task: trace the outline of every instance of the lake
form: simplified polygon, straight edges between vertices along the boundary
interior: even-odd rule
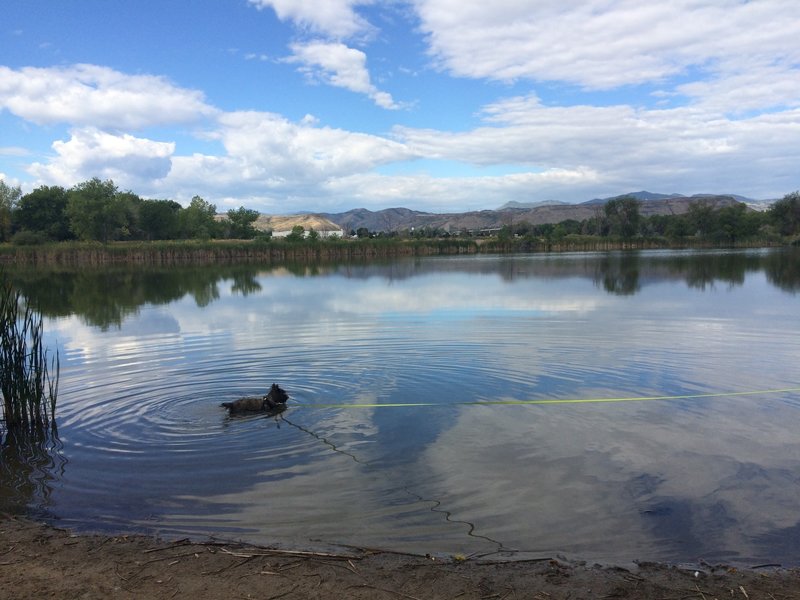
[[[59,353],[61,367],[57,436],[31,448],[2,447],[0,511],[26,512],[77,530],[223,538],[300,548],[349,544],[447,556],[457,554],[517,559],[556,556],[615,563],[644,560],[798,564],[800,549],[800,254],[796,251],[674,251],[447,257],[342,264],[14,271],[11,279],[44,312],[47,344]],[[290,392],[289,408],[279,416],[229,417],[219,403],[265,392],[274,381]]]

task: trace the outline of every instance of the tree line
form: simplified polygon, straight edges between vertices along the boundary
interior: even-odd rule
[[[752,240],[768,241],[797,238],[800,234],[800,192],[792,192],[763,211],[750,210],[743,202],[720,208],[711,202],[700,199],[692,203],[685,214],[642,216],[641,201],[629,195],[611,199],[598,209],[595,216],[581,221],[568,219],[558,223],[534,224],[524,221],[508,223],[490,234],[503,242],[518,238],[541,240],[552,242],[583,236],[589,238],[606,238],[625,242],[640,239],[683,242],[694,240],[723,245]],[[408,235],[419,238],[477,235],[484,234],[462,231],[455,234],[436,227],[423,227]]]
[[[40,186],[24,196],[19,187],[11,187],[0,179],[0,242],[13,242],[21,245],[73,240],[108,242],[124,240],[162,240],[228,238],[235,239],[251,239],[260,234],[253,225],[260,213],[243,207],[229,210],[226,219],[217,219],[216,206],[196,195],[186,208],[172,200],[143,199],[131,191],[122,191],[110,180],[102,181],[96,177],[68,189],[58,186]]]
[[[210,239],[214,238],[247,239],[270,235],[255,229],[254,224],[260,213],[243,207],[227,211],[227,219],[217,219],[216,206],[195,195],[186,208],[172,200],[143,199],[131,191],[120,191],[113,181],[94,178],[68,189],[58,186],[42,186],[23,196],[19,187],[11,187],[0,179],[0,242],[12,242],[20,245],[72,240],[94,241]],[[557,242],[569,236],[589,236],[627,241],[640,238],[676,241],[700,240],[722,245],[751,240],[791,239],[800,236],[800,192],[792,192],[763,212],[751,211],[743,203],[717,208],[714,204],[700,200],[693,203],[686,214],[642,216],[640,201],[630,195],[608,200],[592,218],[579,221],[570,219],[559,223],[534,225],[525,221],[504,225],[496,234],[500,241],[521,237]],[[350,234],[359,238],[380,236],[387,237],[442,238],[453,234],[441,229],[427,227],[404,233],[372,233],[361,227]],[[292,242],[307,239],[315,242],[319,236],[296,227],[287,239]]]

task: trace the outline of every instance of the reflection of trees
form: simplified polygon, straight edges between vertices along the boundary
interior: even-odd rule
[[[767,279],[771,283],[782,290],[793,294],[800,291],[800,249],[794,249],[784,252],[771,253],[764,259],[764,267]]]
[[[690,287],[702,290],[721,282],[731,285],[742,285],[748,272],[765,271],[769,282],[783,290],[794,293],[800,288],[800,249],[770,251],[770,252],[678,252],[653,253],[629,252],[568,254],[508,255],[489,260],[484,257],[456,258],[377,260],[317,264],[299,261],[270,266],[238,265],[144,268],[122,266],[79,270],[61,269],[17,269],[8,271],[9,280],[46,316],[55,317],[77,314],[88,324],[102,328],[119,327],[126,317],[137,312],[143,304],[166,304],[190,295],[199,306],[205,306],[220,298],[219,282],[230,279],[232,292],[245,295],[258,293],[262,288],[257,279],[273,272],[301,277],[312,277],[332,273],[352,279],[382,278],[392,281],[439,273],[462,273],[487,276],[499,276],[506,281],[530,278],[552,279],[586,277],[611,294],[624,295],[636,294],[648,282],[683,280]]]
[[[602,282],[603,287],[607,292],[617,295],[633,295],[640,290],[639,276],[640,266],[640,257],[638,253],[620,253],[622,254],[605,255],[598,263],[594,279],[596,284]]]
[[[718,281],[726,283],[730,286],[743,285],[745,278],[745,274],[749,271],[756,271],[762,268],[762,257],[757,255],[740,253],[701,253],[675,257],[670,260],[668,264],[672,272],[680,274],[685,280],[688,286],[703,290],[714,285]]]
[[[233,275],[233,283],[231,288],[232,292],[240,294],[243,296],[247,296],[251,294],[256,293],[262,290],[261,284],[256,280],[252,274],[248,273],[237,273]]]
[[[44,315],[53,317],[77,314],[88,324],[102,328],[119,327],[127,316],[135,314],[143,304],[164,304],[178,300],[188,295],[193,297],[198,306],[205,306],[220,298],[219,282],[226,279],[233,280],[233,290],[246,295],[260,290],[260,284],[255,280],[260,271],[254,266],[227,266],[223,267],[173,267],[155,270],[120,267],[101,269],[67,270],[17,270],[8,274],[13,283]]]
[[[63,448],[54,427],[39,427],[29,430],[7,431],[4,438],[0,431],[0,513],[19,513],[29,510],[42,511],[48,508],[54,486],[63,476],[67,461],[63,453]]]

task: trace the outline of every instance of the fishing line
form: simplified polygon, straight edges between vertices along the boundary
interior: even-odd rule
[[[418,502],[431,504],[430,511],[444,515],[445,520],[450,523],[465,525],[467,529],[467,536],[487,541],[497,546],[497,551],[488,554],[493,554],[497,552],[518,552],[504,546],[502,542],[476,532],[477,526],[472,522],[455,518],[452,512],[443,508],[442,501],[435,499],[427,499],[412,490],[406,485],[401,488],[412,497],[416,498]],[[309,429],[287,419],[283,414],[279,414],[278,418],[287,424],[309,435],[318,440],[335,452],[343,455],[366,468],[374,468],[373,464],[362,460],[354,454],[341,449],[324,436],[320,435]]]
[[[353,409],[378,408],[431,407],[462,406],[500,406],[525,405],[593,404],[632,402],[681,400],[692,399],[705,399],[729,397],[738,397],[800,392],[800,387],[793,388],[771,389],[747,391],[675,395],[623,397],[597,398],[549,399],[514,400],[459,401],[442,403],[430,402],[363,403],[306,403],[298,406],[310,408],[332,408]]]

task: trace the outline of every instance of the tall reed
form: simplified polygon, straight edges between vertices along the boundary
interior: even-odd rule
[[[55,413],[60,367],[58,353],[49,360],[49,352],[43,345],[43,320],[41,314],[24,301],[20,292],[14,289],[4,276],[0,281],[0,385],[3,400],[4,420],[7,431],[37,430],[43,427],[55,426]]]

